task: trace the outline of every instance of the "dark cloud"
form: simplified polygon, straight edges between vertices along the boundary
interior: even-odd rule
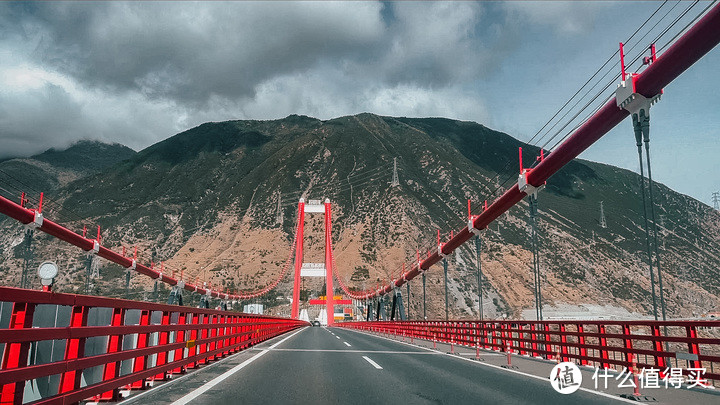
[[[276,118],[299,112],[324,118],[364,111],[403,115],[442,115],[483,120],[487,117],[481,100],[468,93],[462,85],[489,70],[482,67],[495,63],[475,28],[483,16],[482,6],[474,3],[284,2],[97,2],[25,2],[21,3],[0,3],[0,54],[8,57],[0,59],[0,118],[3,155],[27,154],[51,147],[61,147],[81,138],[117,141],[138,149],[203,121],[244,118]]]
[[[232,99],[254,96],[258,85],[275,77],[311,70],[328,63],[365,81],[394,85],[410,83],[425,87],[441,87],[471,78],[486,61],[485,47],[473,33],[482,13],[481,5],[473,3],[331,3],[171,2],[133,3],[106,2],[89,5],[77,2],[50,3],[10,6],[13,26],[38,43],[32,55],[34,61],[58,70],[89,86],[117,91],[134,90],[153,98],[168,98],[190,105],[205,105],[214,96]]]
[[[0,93],[0,127],[2,131],[1,138],[6,151],[0,151],[7,153],[11,151],[21,154],[29,154],[37,151],[39,145],[43,147],[61,147],[77,138],[77,134],[73,127],[74,123],[83,122],[82,112],[78,105],[72,102],[71,98],[61,87],[49,84],[40,88],[31,90],[25,93],[26,97],[19,98],[6,94]]]
[[[383,40],[384,25],[380,13],[381,5],[376,3],[357,3],[353,5],[316,3],[176,2],[132,3],[106,2],[89,6],[84,2],[36,4],[32,7],[14,7],[15,25],[39,40],[33,56],[35,61],[56,69],[87,85],[115,90],[135,90],[154,98],[169,98],[188,103],[206,103],[212,95],[230,98],[252,96],[256,85],[275,76],[310,69],[323,59],[335,61],[372,58],[375,49]]]

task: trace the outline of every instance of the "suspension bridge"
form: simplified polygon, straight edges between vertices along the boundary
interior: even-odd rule
[[[661,402],[719,403],[720,397],[713,393],[720,379],[720,321],[679,321],[662,319],[622,321],[542,320],[540,291],[536,281],[537,320],[406,320],[400,287],[428,271],[470,240],[481,238],[488,225],[526,197],[533,201],[549,178],[613,128],[631,116],[642,168],[642,145],[645,141],[649,169],[649,111],[671,82],[720,43],[720,5],[712,5],[660,52],[650,45],[641,73],[627,73],[622,42],[619,51],[621,63],[620,83],[608,100],[548,153],[543,149],[531,167],[523,167],[522,154],[516,183],[474,215],[470,205],[464,226],[443,241],[439,233],[435,244],[424,254],[418,253],[400,275],[386,284],[367,291],[354,290],[339,276],[333,253],[331,201],[299,201],[292,245],[286,263],[272,282],[256,291],[227,291],[198,280],[186,280],[182,272],[139,262],[137,253],[115,252],[102,244],[100,228],[96,237],[75,232],[43,214],[43,195],[32,209],[23,194],[17,202],[0,195],[0,213],[35,231],[43,232],[98,257],[172,287],[168,304],[52,292],[52,268],[43,277],[43,290],[0,286],[2,362],[0,366],[1,404],[64,404],[68,403],[124,401],[140,403],[348,403],[391,402],[396,397],[410,403],[446,402],[579,403],[604,403],[655,399]],[[268,294],[285,278],[294,262],[292,310],[289,318],[247,314],[232,310],[232,303]],[[300,318],[300,282],[304,271],[323,273],[326,282],[325,327],[315,328]],[[325,262],[312,270],[302,264],[305,214],[324,214],[325,236]],[[575,394],[562,395],[552,388],[550,370],[554,363],[573,362],[580,367]],[[363,307],[363,320],[336,322],[334,280],[355,305]],[[612,382],[627,372],[628,385],[616,388],[598,383],[597,369],[610,370]],[[182,305],[183,290],[203,296],[200,309]],[[659,385],[669,389],[647,389],[652,376],[660,376]],[[662,279],[658,278],[660,299],[664,309]],[[221,302],[220,309],[209,309],[210,300]],[[392,299],[390,314],[385,314],[387,298]],[[694,389],[672,389],[678,382]]]

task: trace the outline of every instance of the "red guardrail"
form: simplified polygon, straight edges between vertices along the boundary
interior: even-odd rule
[[[686,375],[689,368],[706,368],[705,378],[716,381],[720,379],[720,321],[615,321],[597,320],[545,321],[505,320],[480,322],[462,321],[404,321],[348,322],[340,323],[336,326],[390,334],[471,347],[519,354],[551,360],[573,361],[582,365],[610,368],[632,368],[634,357],[638,368],[656,368],[662,371],[669,367],[686,366],[683,371]]]
[[[0,345],[4,346],[2,361],[0,368],[1,404],[22,404],[26,382],[32,384],[44,378],[51,393],[30,399],[35,404],[68,404],[88,399],[99,400],[118,400],[120,390],[143,389],[149,381],[166,379],[171,374],[177,374],[244,349],[263,341],[307,324],[307,322],[275,317],[90,296],[54,293],[5,287],[0,287],[0,302],[12,305],[9,325],[0,330]],[[56,324],[60,308],[68,317],[69,321],[54,327],[34,327],[34,318],[37,312],[48,312],[48,307],[54,311]],[[37,362],[38,345],[43,342],[53,342],[53,350],[64,351],[63,360],[53,361],[52,354],[46,363]],[[92,340],[96,353],[101,345],[100,354],[86,355],[86,342]],[[88,325],[89,314],[99,326]],[[55,350],[55,343],[64,348]]]

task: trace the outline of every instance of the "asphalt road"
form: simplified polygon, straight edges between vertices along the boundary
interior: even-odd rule
[[[615,399],[585,391],[564,395],[555,392],[548,381],[466,360],[356,331],[339,328],[306,327],[245,352],[239,357],[210,374],[199,372],[184,383],[178,381],[174,388],[155,393],[151,391],[142,398],[129,402],[221,405],[226,404],[596,404],[619,403]]]

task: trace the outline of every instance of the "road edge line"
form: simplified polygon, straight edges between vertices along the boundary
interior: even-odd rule
[[[172,405],[184,405],[195,399],[240,370],[253,362],[267,353],[272,349],[282,343],[291,338],[306,328],[303,327],[269,347],[269,349],[265,349],[245,361],[213,379],[173,402]]]

